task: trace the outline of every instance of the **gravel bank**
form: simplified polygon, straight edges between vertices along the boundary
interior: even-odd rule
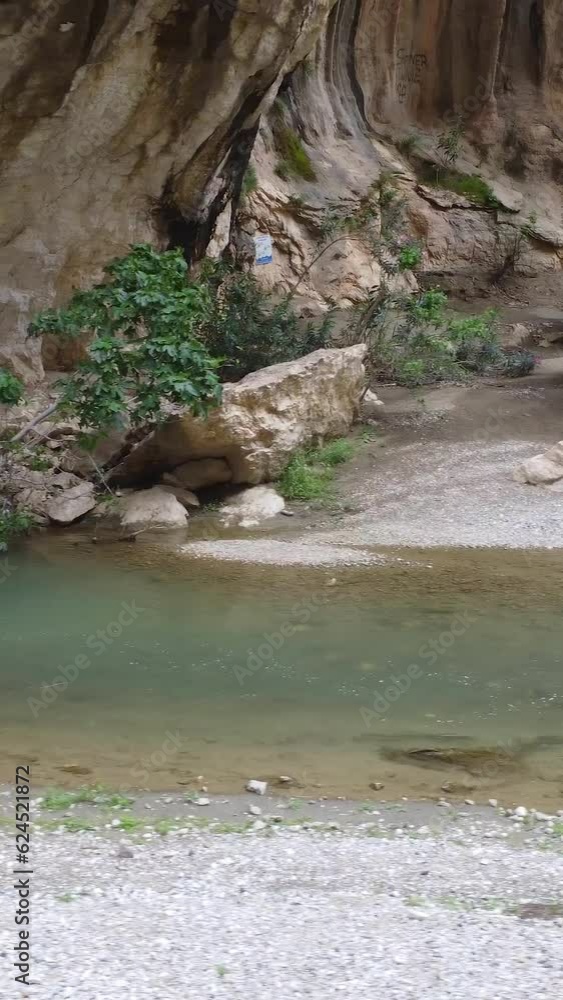
[[[559,995],[563,974],[563,859],[560,845],[540,852],[534,842],[512,845],[497,822],[446,826],[449,832],[436,836],[426,826],[403,837],[390,833],[370,837],[368,827],[321,832],[299,827],[256,830],[218,835],[202,829],[128,838],[116,832],[74,834],[36,830],[32,929],[33,987],[21,989],[11,981],[14,894],[4,881],[0,943],[4,982],[0,996],[45,1000],[159,1000],[332,998],[400,1000],[552,1000]],[[0,835],[0,853],[4,871],[12,869],[13,837]]]
[[[561,493],[544,488],[522,485],[513,481],[513,472],[520,463],[545,449],[545,443],[514,440],[504,440],[499,442],[427,442],[402,446],[370,471],[368,478],[356,485],[351,481],[347,500],[361,508],[361,512],[348,517],[343,527],[331,525],[329,532],[311,532],[308,539],[311,544],[358,545],[410,546],[415,547],[450,546],[519,548],[563,548],[563,520],[561,516]]]

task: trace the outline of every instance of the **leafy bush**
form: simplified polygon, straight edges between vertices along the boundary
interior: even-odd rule
[[[419,295],[409,298],[387,297],[374,317],[368,332],[369,359],[374,371],[401,384],[413,386],[441,380],[460,380],[472,374],[505,374],[516,377],[532,370],[536,359],[528,352],[505,351],[499,343],[496,328],[497,317],[494,310],[472,316],[454,316],[446,311],[447,296],[438,289],[431,289]]]
[[[411,271],[420,265],[422,258],[422,253],[421,249],[418,245],[411,243],[403,245],[399,250],[398,255],[398,266],[400,271]]]
[[[33,515],[23,509],[19,509],[13,506],[10,500],[0,497],[0,552],[5,551],[9,541],[18,536],[27,533],[32,527],[34,523]]]
[[[464,131],[463,123],[462,119],[458,117],[456,121],[452,124],[450,128],[445,130],[439,135],[437,143],[437,148],[443,160],[449,164],[454,164],[459,157]]]
[[[209,305],[200,331],[202,338],[211,354],[222,359],[221,374],[228,379],[236,379],[265,366],[296,359],[327,344],[331,327],[331,318],[327,317],[317,325],[310,323],[303,328],[288,296],[277,302],[262,289],[253,274],[236,270],[233,265],[224,262],[206,261],[201,274],[201,283],[205,287]]]
[[[525,349],[519,348],[504,351],[502,373],[508,377],[522,377],[528,375],[534,370],[537,360],[533,353]]]
[[[0,404],[11,406],[19,403],[23,394],[23,384],[18,378],[6,370],[0,368]]]
[[[119,424],[128,408],[132,425],[157,420],[164,400],[188,406],[195,414],[203,414],[220,400],[220,385],[216,371],[217,365],[196,335],[210,308],[207,289],[187,282],[187,266],[180,250],[160,252],[148,245],[136,245],[127,256],[112,261],[105,269],[107,280],[90,290],[76,292],[66,307],[42,311],[29,326],[29,335],[53,334],[62,338],[74,338],[93,333],[86,359],[72,376],[60,383],[62,394],[59,410],[78,417],[81,426],[103,432]]]

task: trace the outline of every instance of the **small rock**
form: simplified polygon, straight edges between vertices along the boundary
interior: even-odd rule
[[[257,816],[261,816],[262,812],[261,808],[256,805],[250,805],[248,809],[248,812],[252,815]]]
[[[193,800],[193,804],[199,806],[208,806],[210,803],[210,798],[200,797]]]
[[[492,798],[488,800],[488,803],[491,807],[496,808],[497,808],[498,804],[498,800],[493,798]]]
[[[336,578],[332,578],[326,582],[326,586],[328,587],[332,587],[337,585],[337,580]]]
[[[466,805],[473,806],[475,805],[475,801],[471,799],[466,799],[465,802]]]
[[[263,830],[267,827],[267,823],[262,820],[257,820],[253,823],[252,828],[252,830],[257,831]]]
[[[134,852],[128,846],[124,845],[120,845],[116,853],[116,856],[121,859],[130,859],[135,857]]]
[[[278,779],[278,783],[283,785],[284,784],[289,784],[294,783],[294,779],[290,776],[286,775],[281,775]]]
[[[379,791],[383,789],[385,787],[383,783],[379,782],[370,782],[369,787],[371,789],[375,791]]]
[[[528,809],[523,806],[519,806],[514,810],[513,814],[515,817],[524,818],[528,816]]]
[[[263,795],[267,792],[268,782],[252,779],[247,782],[246,786],[246,790],[254,793],[259,795]]]

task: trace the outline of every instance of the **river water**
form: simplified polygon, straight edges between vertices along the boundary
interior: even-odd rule
[[[0,588],[0,780],[11,780],[14,762],[32,761],[36,784],[58,786],[99,783],[112,788],[184,789],[206,784],[210,791],[241,791],[247,778],[294,777],[294,795],[374,797],[369,783],[381,783],[380,798],[437,796],[444,786],[452,795],[563,808],[563,657],[561,615],[561,557],[556,553],[443,552],[390,554],[387,566],[349,570],[319,570],[229,565],[175,558],[147,545],[92,546],[88,540],[66,536],[63,542],[48,537],[12,554]]]

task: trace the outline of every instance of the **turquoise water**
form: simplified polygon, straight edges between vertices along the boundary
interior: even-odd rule
[[[219,573],[194,561],[172,569],[150,562],[128,567],[123,545],[117,556],[84,546],[51,552],[47,546],[14,556],[12,573],[0,586],[0,748],[4,781],[11,776],[13,759],[32,759],[37,784],[101,783],[114,787],[178,788],[204,779],[210,790],[240,790],[248,777],[294,776],[304,793],[369,797],[369,782],[383,781],[386,795],[436,795],[446,780],[478,798],[493,795],[542,803],[560,801],[563,784],[563,676],[560,613],[554,603],[495,601],[490,594],[456,593],[449,570],[447,586],[386,586],[385,570],[363,570],[328,585],[333,573],[240,567]],[[508,768],[494,763],[478,768],[412,759],[400,754],[428,748],[495,751],[514,760]]]

